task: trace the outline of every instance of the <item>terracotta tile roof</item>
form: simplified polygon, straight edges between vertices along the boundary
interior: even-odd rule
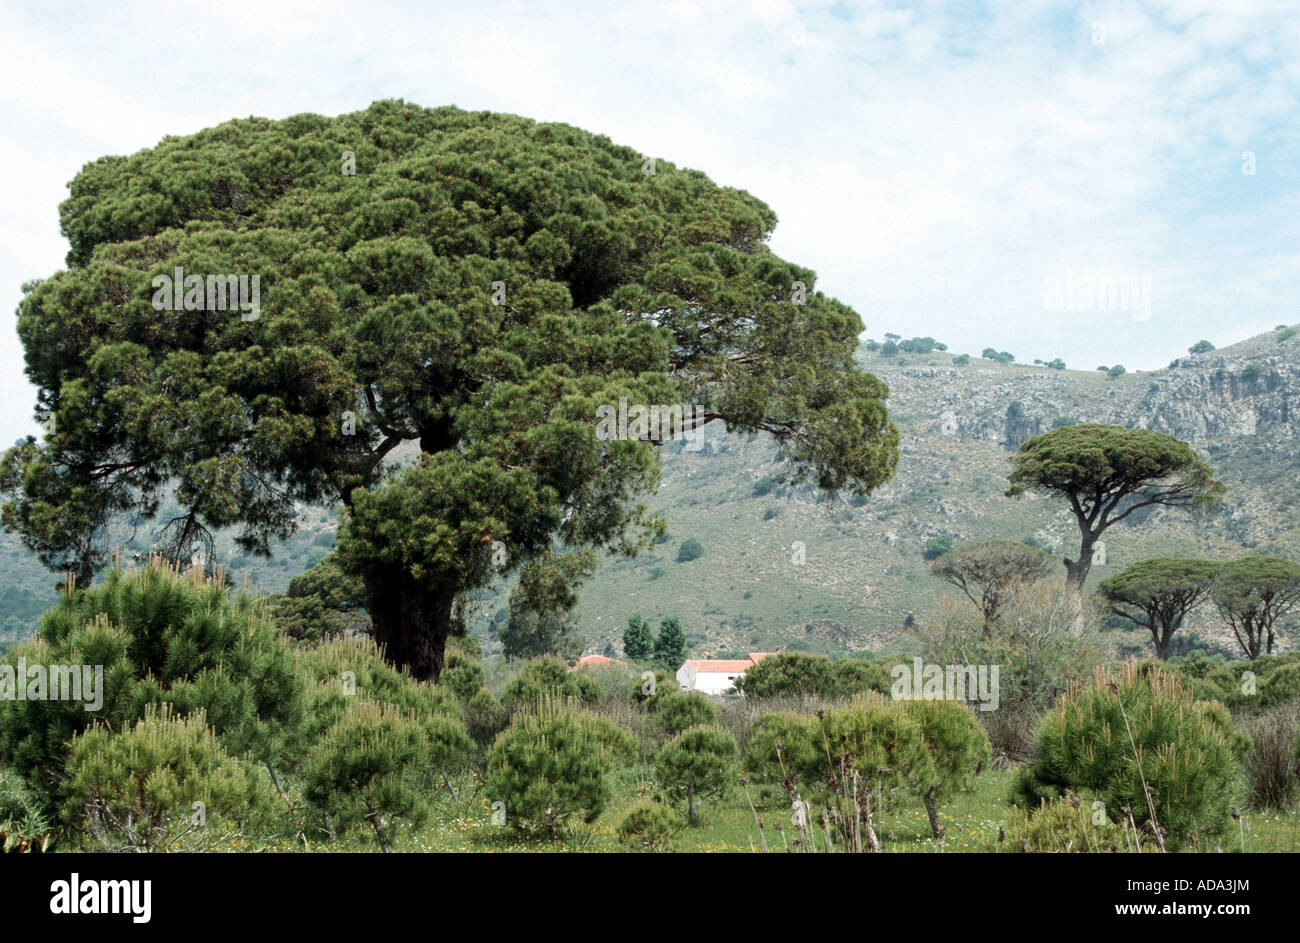
[[[614,659],[598,654],[585,655],[577,661],[571,670],[576,670],[591,667],[601,667],[616,666],[625,668],[628,667],[627,663],[620,660]]]
[[[715,673],[741,673],[753,666],[754,662],[747,660],[696,660],[692,659],[685,662],[698,672]]]
[[[751,652],[749,655],[749,659],[756,664],[765,658],[778,654],[777,652]]]

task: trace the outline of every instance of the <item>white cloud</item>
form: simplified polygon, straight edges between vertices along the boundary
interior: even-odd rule
[[[858,308],[871,333],[931,334],[958,350],[1009,349],[1022,360],[1063,356],[1073,367],[1124,361],[1130,368],[1159,366],[1203,335],[1220,344],[1294,318],[1300,132],[1292,115],[1300,86],[1298,12],[1264,2],[1106,3],[1083,7],[1042,1],[1000,5],[976,16],[946,4],[798,4],[781,0],[719,5],[680,0],[645,5],[481,3],[470,9],[412,3],[280,3],[234,0],[216,7],[150,3],[124,9],[69,6],[0,13],[3,136],[10,184],[0,196],[0,299],[11,312],[22,281],[58,270],[66,247],[58,236],[57,206],[78,167],[102,154],[125,153],[241,115],[340,114],[386,97],[504,111],[574,124],[757,194],[779,213],[773,249],[819,271],[821,287]],[[1151,274],[1159,303],[1148,322],[1106,315],[1072,320],[1042,309],[1043,278],[1065,266]],[[9,397],[0,442],[34,428],[12,327],[0,331],[0,391]],[[1257,152],[1258,175],[1240,175],[1243,150]],[[1092,23],[1105,23],[1106,45],[1092,45]]]

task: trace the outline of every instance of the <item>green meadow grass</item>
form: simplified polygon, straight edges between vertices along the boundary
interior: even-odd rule
[[[581,853],[630,851],[616,836],[616,825],[631,805],[655,792],[648,768],[630,768],[617,775],[615,796],[593,824],[574,823],[559,837],[530,834],[510,826],[492,825],[489,798],[473,775],[460,776],[456,782],[457,800],[441,794],[429,821],[418,831],[400,827],[394,849],[400,852],[525,853]],[[883,853],[960,853],[996,851],[999,828],[1004,823],[1013,771],[992,769],[979,775],[975,790],[958,795],[939,810],[946,833],[942,849],[931,834],[924,809],[919,801],[906,796],[875,819]],[[750,784],[748,790],[756,808],[752,810],[739,786],[725,801],[705,802],[699,825],[679,832],[674,850],[683,853],[762,853],[764,836],[770,853],[786,853],[796,836],[789,802],[777,798],[775,790]],[[1229,833],[1208,846],[1183,853],[1223,853],[1300,852],[1300,814],[1271,811],[1245,811],[1236,833]],[[363,832],[353,832],[337,843],[277,843],[269,850],[376,851],[374,843]],[[1114,842],[1122,852],[1125,846],[1120,826],[1107,826],[1114,829]],[[824,851],[823,839],[818,835],[818,851]],[[765,827],[760,831],[755,814]]]

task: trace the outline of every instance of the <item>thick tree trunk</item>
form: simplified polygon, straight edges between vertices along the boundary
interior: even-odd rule
[[[442,669],[446,642],[450,633],[455,592],[450,590],[432,593],[413,591],[409,582],[399,583],[375,579],[366,581],[367,607],[374,629],[374,639],[382,648],[386,660],[395,667],[406,668],[416,680],[437,682]]]
[[[1172,636],[1172,631],[1166,629],[1162,633],[1159,628],[1153,627],[1152,632],[1155,650],[1157,659],[1162,660],[1168,660]]]
[[[1067,569],[1067,585],[1081,594],[1091,566],[1095,540],[1095,536],[1087,533],[1082,537],[1079,559],[1075,561],[1066,558],[1064,562]]]

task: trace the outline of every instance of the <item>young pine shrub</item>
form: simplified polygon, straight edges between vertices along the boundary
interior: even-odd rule
[[[1216,701],[1231,707],[1231,698],[1228,692],[1212,677],[1182,676],[1180,682],[1196,700],[1207,701]]]
[[[686,824],[679,814],[665,803],[651,799],[644,799],[630,808],[616,827],[616,834],[621,841],[635,850],[654,853],[674,850],[676,837]]]
[[[511,711],[530,706],[547,697],[568,697],[587,703],[595,703],[603,697],[603,692],[598,682],[584,672],[571,671],[566,663],[553,656],[544,656],[529,661],[519,673],[506,685],[502,698],[503,707]]]
[[[1046,715],[1037,732],[1038,756],[1035,764],[1022,770],[1013,791],[1013,802],[1031,808],[1068,790],[1093,792],[1105,805],[1107,815],[1117,823],[1129,814],[1155,845],[1174,851],[1187,843],[1188,836],[1220,832],[1226,827],[1233,804],[1240,800],[1244,783],[1242,764],[1250,752],[1250,741],[1233,727],[1226,709],[1220,703],[1195,701],[1173,675],[1159,669],[1143,673],[1130,663],[1119,674],[1099,670],[1092,684],[1076,687]]]
[[[611,772],[636,757],[637,743],[630,734],[606,720],[586,713],[574,699],[548,696],[516,712],[508,727],[498,736],[487,756],[487,791],[490,802],[504,802],[508,822],[544,829],[554,836],[573,816],[589,823],[599,815],[612,795]]]
[[[743,756],[743,769],[755,782],[768,786],[780,786],[788,780],[796,779],[812,769],[823,781],[832,769],[822,742],[821,730],[817,718],[793,710],[760,715],[751,725]]]
[[[486,674],[480,664],[461,655],[452,654],[446,656],[443,669],[438,683],[452,691],[462,701],[468,701],[485,685]]]
[[[991,762],[991,743],[983,727],[969,707],[961,702],[942,700],[913,700],[902,702],[903,709],[920,725],[924,742],[931,759],[932,778],[921,781],[917,791],[925,806],[933,834],[938,839],[944,832],[938,820],[938,806],[959,791],[973,789],[975,777]]]
[[[629,693],[629,701],[653,711],[656,700],[660,698],[666,698],[681,691],[679,684],[672,675],[661,669],[654,669],[652,679],[639,679]]]
[[[399,819],[417,827],[427,817],[426,784],[450,765],[466,757],[474,746],[458,721],[436,714],[421,717],[411,711],[367,701],[354,702],[312,747],[305,762],[305,798],[328,817],[334,829],[344,829],[363,823],[368,825],[383,852],[392,852],[392,825]]]
[[[685,803],[689,824],[697,825],[700,804],[705,798],[725,796],[736,779],[737,745],[729,734],[712,727],[700,726],[685,730],[673,738],[660,750],[655,763],[656,778],[670,800]]]
[[[13,648],[1,659],[13,663],[21,656],[32,664],[103,666],[103,703],[99,710],[86,711],[83,701],[0,701],[0,761],[23,777],[50,813],[62,803],[57,786],[67,781],[65,766],[69,743],[93,724],[120,731],[143,719],[146,708],[166,705],[178,716],[202,711],[228,755],[249,757],[273,770],[288,759],[304,719],[305,687],[290,650],[260,606],[246,595],[232,597],[220,574],[206,579],[195,571],[183,574],[155,559],[142,569],[110,568],[101,586],[61,593],[60,602],[42,617],[40,639]]]
[[[888,693],[890,689],[890,663],[888,659],[873,659],[861,657],[851,657],[837,660],[832,663],[833,693],[841,697],[851,697],[871,691],[882,693]]]
[[[465,727],[472,739],[482,747],[488,746],[505,727],[509,721],[509,714],[502,706],[495,696],[486,688],[482,688],[467,701],[464,710]]]
[[[314,744],[360,700],[391,707],[402,713],[413,712],[421,718],[437,717],[457,722],[463,717],[459,701],[448,687],[415,680],[407,671],[400,671],[385,662],[379,650],[370,639],[356,637],[343,637],[329,640],[300,652],[300,665],[312,685],[308,702],[307,719],[303,725],[304,743]]]
[[[923,726],[913,714],[903,706],[906,702],[895,702],[872,692],[855,699],[846,707],[825,712],[821,721],[824,753],[817,764],[800,770],[801,780],[806,786],[816,784],[818,775],[824,780],[831,770],[826,757],[838,768],[842,757],[850,757],[853,768],[862,775],[865,786],[876,794],[878,805],[886,805],[896,793],[903,792],[921,796],[940,780],[925,739]]]
[[[854,698],[848,705],[809,716],[793,712],[766,715],[755,722],[745,753],[745,769],[760,780],[779,781],[797,811],[795,848],[814,851],[817,841],[814,822],[821,831],[825,848],[846,852],[881,851],[874,818],[900,791],[923,796],[933,787],[939,795],[941,779],[925,742],[923,726],[901,702],[893,702],[876,692]]]
[[[704,695],[699,692],[684,692],[671,688],[671,694],[667,690],[662,697],[656,697],[650,704],[655,726],[665,739],[671,738],[692,727],[715,725],[717,718],[717,710],[711,701]]]
[[[602,718],[627,732],[637,744],[639,759],[648,765],[663,742],[660,730],[654,725],[655,717],[624,697],[609,697],[596,704],[583,708],[594,716]]]
[[[836,695],[839,681],[829,658],[796,652],[785,652],[769,656],[747,671],[737,680],[736,689],[748,698],[768,698],[799,694],[831,697]]]
[[[66,819],[77,824],[104,851],[158,852],[171,850],[184,840],[187,850],[214,849],[264,826],[276,807],[274,794],[255,766],[228,755],[200,712],[179,718],[168,705],[148,705],[142,720],[117,734],[100,725],[75,736],[70,746],[64,787]]]
[[[791,711],[765,715],[755,720],[745,749],[744,769],[758,783],[782,785],[789,799],[818,807],[841,850],[879,850],[872,817],[903,792],[923,797],[931,795],[937,827],[937,804],[965,778],[966,758],[983,756],[979,743],[960,722],[941,707],[923,715],[906,702],[894,702],[875,692],[855,698],[846,706],[820,712],[818,717]],[[920,715],[932,720],[936,742],[946,735],[959,750],[941,771],[931,754]],[[945,718],[953,731],[940,733]]]
[[[988,850],[999,852],[1024,853],[1091,853],[1119,850],[1112,834],[1094,824],[1089,806],[1072,797],[1044,800],[1034,809],[1013,808],[1009,813],[1004,831],[997,842],[991,844]]]

